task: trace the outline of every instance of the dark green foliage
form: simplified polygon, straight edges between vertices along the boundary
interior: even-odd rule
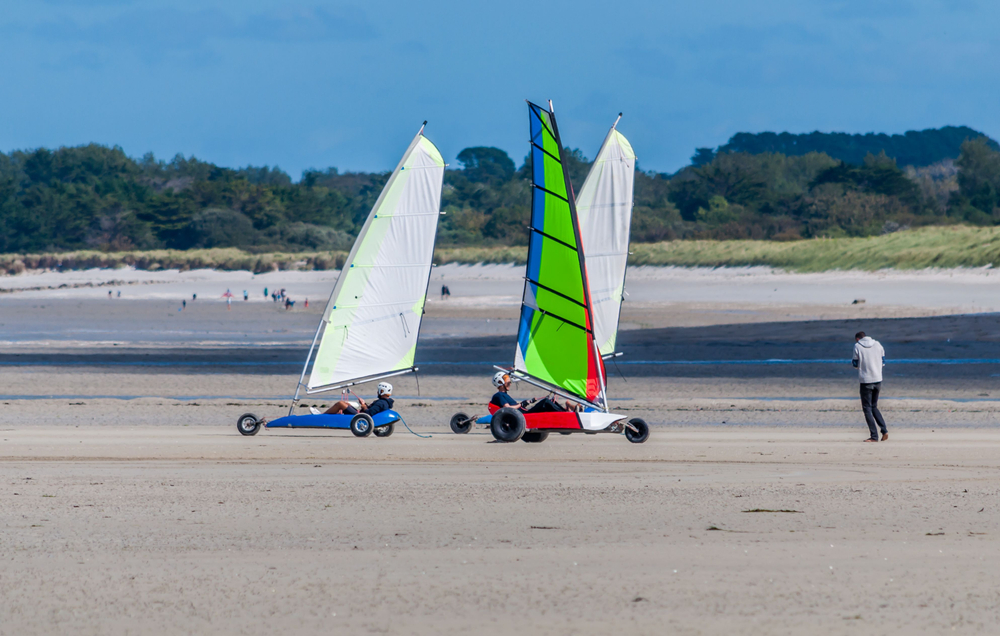
[[[1000,221],[1000,153],[984,138],[966,141],[962,146],[962,153],[957,162],[959,191],[957,196],[953,198],[953,213],[975,223],[983,223]]]
[[[0,153],[0,252],[34,252],[85,249],[114,251],[155,248],[238,247],[253,251],[348,250],[387,180],[390,173],[341,173],[335,168],[305,171],[297,184],[277,167],[230,169],[179,155],[165,163],[148,154],[134,161],[121,150],[92,144],[82,147]],[[911,226],[960,222],[982,225],[1000,224],[1000,152],[993,141],[981,137],[963,142],[958,159],[902,171],[889,152],[868,153],[856,162],[839,161],[825,153],[748,153],[699,149],[690,165],[673,175],[636,171],[632,238],[636,243],[689,238],[792,240],[809,237],[868,236]],[[463,169],[446,171],[438,245],[525,245],[530,207],[530,161],[518,168],[506,153],[496,148],[472,147],[457,155]],[[564,155],[574,189],[578,192],[591,166],[580,151],[566,148]]]
[[[928,129],[921,131],[909,131],[902,135],[830,133],[815,132],[806,134],[775,133],[771,132],[755,133],[738,133],[730,138],[729,142],[718,149],[719,153],[747,153],[751,154],[776,153],[788,156],[800,156],[811,152],[822,153],[849,164],[861,164],[867,155],[878,155],[883,152],[901,166],[923,167],[948,159],[957,158],[963,141],[983,137],[983,134],[968,127],[945,126],[939,129]],[[1000,151],[1000,146],[993,140],[987,140],[991,149]],[[709,149],[699,149],[696,159]]]
[[[512,179],[516,171],[515,165],[506,152],[497,148],[489,147],[474,147],[464,149],[457,157],[457,161],[463,165],[463,172],[468,180],[477,183],[502,184]]]

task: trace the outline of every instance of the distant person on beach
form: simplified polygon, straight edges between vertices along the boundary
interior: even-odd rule
[[[182,310],[185,309],[186,309],[186,299],[182,299]]]
[[[268,297],[268,289],[266,286],[263,291],[263,292],[265,299]]]
[[[108,298],[111,299],[112,299],[112,292],[110,289],[108,292]]]
[[[243,295],[244,301],[248,301],[249,298],[247,290],[243,290]]]
[[[449,287],[446,285],[442,285],[441,292],[441,299],[443,300],[451,295]]]
[[[195,301],[197,297],[197,296],[196,292],[195,294],[192,294],[192,301]]]
[[[859,370],[860,390],[860,395],[864,416],[870,432],[870,437],[865,442],[879,442],[878,430],[881,429],[881,441],[888,441],[888,436],[886,424],[878,408],[878,400],[881,386],[885,352],[881,344],[861,331],[856,334],[855,338],[856,342],[853,354],[852,365]]]
[[[284,307],[286,311],[292,309],[295,303],[296,302],[290,299],[290,298],[286,296],[285,299]]]

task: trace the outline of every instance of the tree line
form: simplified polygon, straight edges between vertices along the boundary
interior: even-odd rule
[[[336,168],[305,171],[297,183],[277,167],[227,168],[179,155],[168,162],[148,154],[140,159],[129,158],[121,148],[94,145],[0,153],[0,252],[32,253],[84,249],[112,251],[161,248],[238,247],[252,251],[348,250],[390,173],[339,172]],[[673,174],[636,170],[632,238],[638,242],[693,238],[790,240],[813,237],[866,236],[922,225],[963,223],[975,225],[1000,225],[1000,153],[996,143],[972,130],[953,154],[928,165],[902,165],[883,148],[852,163],[815,149],[801,154],[699,149],[690,165]],[[530,203],[530,166],[527,157],[519,168],[503,149],[473,146],[458,154],[459,169],[446,171],[438,245],[525,245]],[[591,164],[581,151],[567,149],[567,165],[575,188],[579,190]],[[928,153],[940,144],[940,134],[927,137]]]

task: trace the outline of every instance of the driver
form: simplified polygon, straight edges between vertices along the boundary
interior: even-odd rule
[[[576,410],[572,403],[567,401],[564,406],[548,397],[539,400],[535,398],[518,402],[509,395],[509,390],[512,380],[508,373],[501,371],[493,375],[493,384],[498,390],[491,399],[490,403],[500,408],[508,407],[514,407],[525,413],[559,412]]]
[[[378,383],[377,390],[377,397],[369,406],[359,395],[358,399],[360,407],[360,412],[373,416],[381,412],[391,409],[394,402],[391,396],[393,389],[392,385],[386,382]],[[317,409],[310,407],[310,411],[314,414],[342,414],[355,415],[359,413],[359,410],[350,405],[347,401],[342,400],[337,402],[324,412],[320,413]]]

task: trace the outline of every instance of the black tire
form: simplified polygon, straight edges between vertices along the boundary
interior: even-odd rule
[[[465,413],[457,413],[451,417],[450,424],[451,430],[456,434],[467,434],[471,429],[474,421],[468,417]]]
[[[366,437],[370,435],[374,428],[374,423],[372,417],[365,413],[359,413],[352,418],[350,425],[351,432],[358,437]]]
[[[245,436],[251,436],[255,435],[260,431],[261,423],[255,414],[251,413],[245,413],[238,418],[237,423],[237,428],[240,433]]]
[[[626,425],[625,432],[626,438],[633,443],[644,443],[649,437],[650,430],[648,424],[640,418],[631,418],[628,423],[636,428],[638,432],[634,432]]]
[[[386,425],[374,428],[373,432],[376,437],[384,438],[392,435],[394,431],[394,422]]]
[[[504,442],[516,442],[524,435],[526,424],[524,416],[519,410],[510,407],[506,407],[499,410],[492,416],[491,423],[491,431],[496,440]]]
[[[535,432],[525,432],[522,437],[522,441],[529,443],[539,443],[544,442],[547,438],[550,432]]]
[[[571,435],[572,433],[564,431],[561,431],[560,434],[563,435]]]

